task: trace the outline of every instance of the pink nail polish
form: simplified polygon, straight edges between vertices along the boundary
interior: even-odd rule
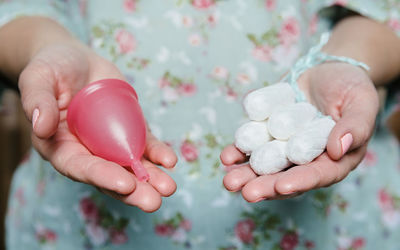
[[[32,120],[32,128],[35,128],[36,123],[38,119],[40,113],[38,108],[37,108],[33,111]]]
[[[348,133],[344,135],[341,139],[342,155],[343,156],[348,150],[353,142],[353,135],[352,137],[351,133]]]

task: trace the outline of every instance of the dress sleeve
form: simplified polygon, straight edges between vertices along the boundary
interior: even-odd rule
[[[332,22],[337,21],[344,17],[349,15],[356,14],[362,15],[383,23],[387,24],[396,34],[400,36],[400,1],[396,0],[326,0],[320,2],[324,2],[320,9],[319,14],[321,17],[326,18]]]
[[[0,0],[0,27],[5,24],[16,18],[24,16],[41,16],[50,18],[56,21],[62,25],[78,38],[84,41],[87,41],[87,28],[85,16],[85,12],[86,0],[14,0]]]

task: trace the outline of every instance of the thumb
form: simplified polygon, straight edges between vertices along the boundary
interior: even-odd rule
[[[44,139],[48,138],[56,132],[60,118],[57,100],[56,99],[56,78],[50,67],[45,64],[35,62],[31,62],[23,71],[20,75],[18,84],[20,89],[23,108],[27,117],[32,123],[33,133],[38,137]]]
[[[347,152],[360,147],[367,143],[371,136],[375,125],[375,121],[379,106],[379,101],[377,95],[368,95],[369,97],[360,94],[349,98],[351,99],[347,104],[345,100],[342,110],[341,115],[335,126],[331,132],[329,138],[328,137],[327,152],[331,159],[338,160],[344,156]]]

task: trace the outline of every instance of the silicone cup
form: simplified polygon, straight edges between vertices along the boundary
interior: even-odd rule
[[[91,153],[102,158],[116,163],[125,167],[131,167],[137,178],[141,181],[147,181],[150,177],[140,160],[144,152],[146,140],[146,126],[145,121],[138,99],[136,92],[128,83],[118,79],[102,79],[88,85],[77,93],[72,100],[68,108],[67,121],[70,131],[79,138],[82,144],[86,146]]]

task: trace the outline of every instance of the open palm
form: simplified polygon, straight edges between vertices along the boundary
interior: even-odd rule
[[[365,155],[367,144],[372,134],[379,105],[378,96],[373,84],[363,69],[343,63],[325,63],[306,72],[299,80],[299,86],[306,95],[308,100],[318,108],[323,113],[329,115],[336,121],[336,125],[329,136],[327,150],[312,162],[308,164],[293,167],[285,171],[270,175],[257,176],[251,169],[247,163],[227,173],[224,179],[224,186],[231,191],[241,191],[244,198],[251,203],[266,199],[280,199],[289,198],[310,190],[331,185],[342,180],[358,165]],[[246,157],[232,145],[225,148],[221,154],[221,160],[226,166],[246,162]]]
[[[43,157],[51,162],[54,167],[62,174],[74,180],[95,186],[105,193],[127,204],[136,206],[147,212],[156,211],[161,206],[161,197],[171,195],[176,190],[176,184],[169,176],[155,165],[161,165],[167,168],[171,168],[175,166],[177,159],[175,153],[166,145],[155,138],[152,134],[148,133],[145,153],[142,161],[150,176],[149,182],[139,182],[132,172],[114,163],[92,155],[69,131],[66,120],[67,107],[73,95],[87,84],[94,81],[105,78],[124,78],[114,65],[85,48],[79,49],[66,45],[56,45],[42,50],[35,56],[20,75],[19,82],[23,106],[28,118],[33,120],[33,126],[32,141],[34,146]]]

